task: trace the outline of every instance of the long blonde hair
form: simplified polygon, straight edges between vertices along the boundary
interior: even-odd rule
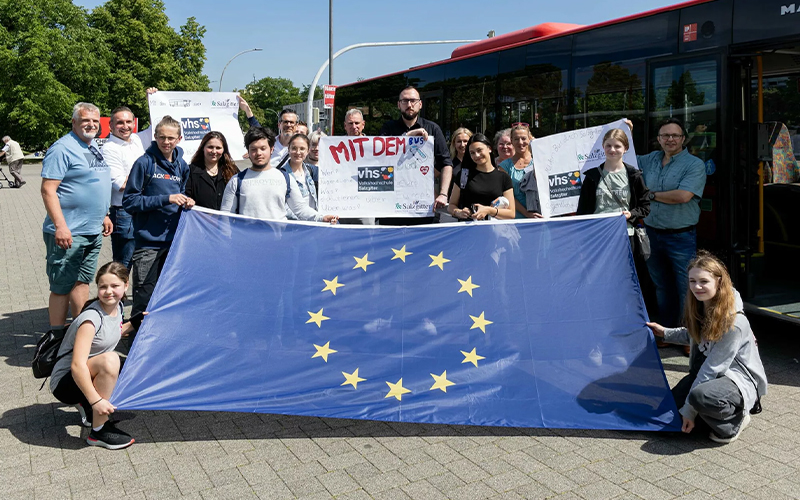
[[[451,138],[450,145],[450,149],[449,147],[451,159],[456,157],[456,152],[455,143],[459,135],[467,135],[468,139],[472,137],[473,133],[468,129],[464,127],[459,127],[461,128],[456,129]],[[468,151],[465,151],[465,157],[469,155]]]
[[[711,253],[704,250],[699,250],[696,257],[690,262],[687,271],[696,268],[706,271],[719,280],[715,296],[704,303],[697,300],[691,291],[687,289],[684,310],[683,323],[692,338],[697,344],[703,341],[717,341],[732,328],[736,317],[735,302],[735,294],[730,276],[724,264]]]

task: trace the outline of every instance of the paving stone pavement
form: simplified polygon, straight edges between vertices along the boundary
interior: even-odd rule
[[[118,412],[120,427],[136,437],[136,444],[120,452],[86,446],[76,410],[58,403],[32,376],[28,363],[39,334],[47,329],[47,292],[41,224],[45,213],[39,193],[40,166],[26,165],[23,171],[28,183],[23,189],[0,189],[0,348],[0,496],[3,500],[75,498],[149,499],[154,498],[375,499],[546,499],[763,499],[800,498],[800,349],[800,332],[775,323],[754,322],[771,385],[761,413],[736,443],[721,447],[706,439],[673,434],[547,429],[490,428],[390,423],[268,415],[207,412]],[[687,361],[677,349],[660,350],[671,385],[687,372]],[[101,262],[110,260],[110,244],[105,240]]]

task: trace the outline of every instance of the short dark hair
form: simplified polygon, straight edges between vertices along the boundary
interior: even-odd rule
[[[120,112],[128,112],[135,116],[130,108],[126,106],[118,106],[118,107],[111,111],[110,118],[113,119],[114,115]]]
[[[275,134],[268,128],[262,127],[251,127],[246,134],[244,138],[245,145],[246,149],[249,149],[249,145],[254,142],[264,139],[267,139],[271,150],[274,146],[276,138]]]
[[[294,110],[290,109],[284,109],[280,111],[279,116],[279,121],[282,121],[283,116],[286,114],[295,114],[297,117],[297,113]]]
[[[661,128],[670,124],[674,124],[680,127],[684,137],[687,137],[688,133],[683,123],[680,119],[674,117],[670,117],[662,121],[658,126],[657,130],[657,134],[660,133]]]
[[[409,85],[404,88],[401,91],[398,95],[398,100],[400,99],[400,95],[404,92],[408,90],[413,90],[417,92],[419,95],[419,91],[415,86],[411,85]]]

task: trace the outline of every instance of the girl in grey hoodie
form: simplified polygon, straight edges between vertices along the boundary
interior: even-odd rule
[[[736,440],[749,423],[751,411],[760,412],[759,400],[767,391],[767,381],[755,338],[743,311],[743,304],[723,263],[707,251],[699,251],[697,257],[689,263],[689,288],[685,302],[682,328],[666,328],[656,323],[647,323],[657,337],[663,337],[666,342],[691,346],[690,373],[679,382],[672,391],[683,419],[682,432],[689,433],[693,430],[698,416],[711,428],[710,439],[720,443],[729,443]]]

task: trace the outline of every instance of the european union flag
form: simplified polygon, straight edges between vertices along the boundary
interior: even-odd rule
[[[197,209],[185,212],[147,315],[122,372],[111,401],[121,409],[216,410],[414,422],[532,427],[653,430],[678,430],[680,420],[651,334],[645,325],[646,316],[622,216],[406,227],[327,226],[310,223],[262,221]]]

